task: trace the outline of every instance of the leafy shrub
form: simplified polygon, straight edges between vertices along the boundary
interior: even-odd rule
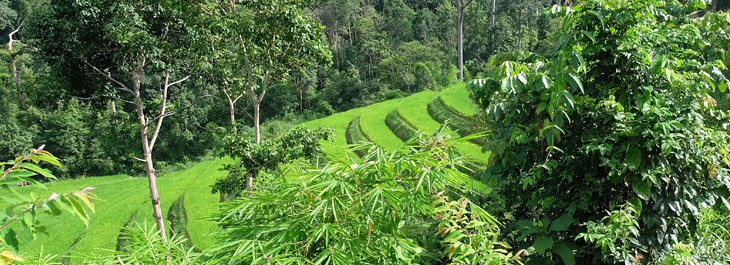
[[[595,224],[604,218],[606,212],[621,211],[618,206],[629,202],[634,205],[639,226],[638,246],[621,235],[612,240],[619,250],[623,247],[648,258],[672,251],[672,246],[687,240],[695,233],[703,209],[730,205],[727,199],[730,194],[730,150],[726,112],[714,108],[714,101],[709,95],[712,89],[727,87],[727,79],[722,75],[725,47],[707,45],[714,42],[727,43],[728,36],[715,34],[721,28],[727,28],[728,22],[725,15],[709,14],[697,19],[686,19],[688,15],[705,7],[703,1],[690,1],[685,4],[674,1],[639,0],[635,1],[589,1],[569,11],[556,6],[553,10],[564,15],[559,48],[551,59],[529,54],[519,55],[517,61],[505,61],[485,78],[470,85],[477,102],[484,107],[494,135],[486,147],[492,152],[487,177],[502,181],[501,190],[508,203],[505,207],[519,220],[537,220],[570,214],[592,232],[615,233]],[[625,256],[605,256],[586,249],[578,249],[582,263],[608,262],[629,262]],[[575,237],[585,229],[554,232],[551,236],[581,245]],[[588,239],[603,248],[601,241]]]
[[[260,143],[256,142],[251,132],[244,132],[237,135],[230,135],[223,138],[220,143],[218,152],[219,156],[229,156],[239,161],[235,164],[226,165],[225,169],[229,171],[228,177],[217,180],[213,187],[212,192],[239,196],[246,188],[250,193],[253,188],[253,180],[261,171],[276,169],[282,164],[299,159],[312,159],[322,154],[319,140],[330,140],[332,131],[328,129],[314,131],[302,128],[295,128],[279,135],[263,139]]]
[[[126,228],[123,232],[122,236],[127,244],[122,251],[112,251],[111,249],[109,254],[98,257],[89,257],[83,260],[85,264],[158,264],[178,264],[182,265],[193,264],[201,264],[199,258],[201,254],[193,250],[182,235],[176,234],[165,240],[161,238],[155,226],[150,226],[145,223],[141,224],[137,224],[131,228]]]
[[[271,174],[266,180],[267,184],[263,190],[254,191],[252,195],[224,205],[220,216],[224,241],[209,254],[212,261],[217,263],[326,264],[399,264],[410,263],[433,264],[481,264],[480,262],[510,262],[517,259],[504,251],[507,247],[497,241],[499,226],[495,219],[478,206],[463,198],[451,202],[444,194],[464,192],[469,177],[456,170],[463,162],[460,156],[456,156],[450,142],[440,134],[433,137],[414,140],[398,151],[387,152],[377,147],[363,146],[372,150],[362,158],[362,162],[354,158],[332,161],[320,169],[309,166],[294,168],[287,174]]]

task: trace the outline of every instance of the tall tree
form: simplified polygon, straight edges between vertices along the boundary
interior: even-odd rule
[[[186,3],[123,0],[79,1],[63,0],[55,3],[41,24],[35,27],[41,50],[50,63],[58,67],[82,65],[81,74],[92,75],[107,82],[116,88],[117,94],[122,100],[134,106],[140,130],[140,138],[144,157],[139,160],[145,163],[154,218],[161,237],[166,239],[166,232],[161,209],[152,154],[161,129],[164,118],[171,115],[175,112],[168,103],[168,99],[170,88],[187,80],[189,76],[182,76],[182,61],[187,57],[184,53],[188,50],[184,36],[188,36],[182,16],[191,12],[185,9],[193,6]]]
[[[471,4],[473,0],[456,0],[457,14],[457,41],[458,63],[458,79],[463,81],[463,66],[464,62],[463,55],[463,38],[464,16],[464,11],[467,6]]]
[[[212,68],[219,68],[218,72],[224,73],[231,80],[241,80],[242,91],[249,95],[254,111],[253,120],[255,132],[256,143],[261,142],[260,123],[261,116],[260,108],[269,86],[286,79],[290,70],[303,69],[318,63],[330,62],[331,54],[325,41],[323,27],[303,11],[309,1],[302,0],[284,0],[264,1],[240,0],[238,1],[210,1],[201,13],[200,25],[209,25],[205,31],[210,37]],[[235,100],[229,100],[231,111],[235,111]],[[234,114],[231,122],[235,121]]]

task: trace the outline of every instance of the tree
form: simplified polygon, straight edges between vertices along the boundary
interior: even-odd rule
[[[555,5],[552,11],[563,15],[560,45],[553,56],[546,58],[533,54],[523,54],[516,59],[496,65],[487,78],[470,84],[476,100],[484,107],[494,135],[486,147],[492,152],[485,178],[498,181],[512,214],[518,221],[516,226],[522,240],[542,249],[548,259],[550,246],[592,243],[596,249],[579,250],[574,253],[584,253],[580,263],[592,263],[599,260],[609,263],[632,262],[638,254],[653,259],[671,250],[673,246],[691,238],[703,209],[730,207],[727,197],[730,193],[730,151],[727,124],[728,113],[714,108],[715,100],[708,95],[713,90],[726,91],[728,80],[723,74],[727,36],[718,33],[730,27],[726,16],[709,15],[693,20],[686,19],[686,15],[705,8],[701,1],[690,1],[685,4],[652,0],[634,1],[588,1],[571,9]],[[575,229],[540,229],[532,220],[558,220],[574,220],[582,226]]]
[[[311,131],[307,129],[296,128],[271,138],[257,143],[250,133],[227,136],[222,140],[219,153],[220,156],[229,156],[240,160],[236,164],[227,166],[229,173],[227,177],[216,181],[213,187],[213,193],[220,193],[222,202],[225,198],[225,194],[240,196],[245,187],[248,196],[253,196],[253,180],[261,171],[275,169],[281,165],[297,159],[312,159],[322,154],[320,140],[330,140],[332,136],[332,130]]]
[[[463,66],[464,62],[463,55],[463,38],[464,16],[464,10],[467,6],[471,4],[473,0],[466,0],[468,1],[460,0],[456,0],[457,14],[457,41],[458,63],[458,79],[463,81]]]
[[[18,95],[21,108],[26,108],[27,98],[26,93],[22,90],[21,76],[18,65],[18,61],[19,57],[34,49],[26,43],[20,41],[19,35],[30,15],[37,8],[40,1],[18,1],[20,0],[10,1],[0,1],[0,17],[3,21],[0,25],[0,32],[5,32],[6,28],[11,31],[7,33],[8,41],[5,47],[9,60],[11,75]]]
[[[222,80],[240,80],[241,89],[236,88],[238,92],[230,96],[226,93],[231,111],[233,113],[236,101],[245,92],[250,98],[254,112],[253,119],[256,143],[261,142],[260,121],[260,107],[269,86],[286,79],[290,71],[328,62],[331,58],[331,54],[326,44],[322,27],[312,18],[302,11],[309,2],[301,0],[289,0],[261,1],[246,0],[226,2],[210,2],[201,13],[200,21],[202,25],[210,25],[205,31],[211,43],[210,47],[212,68],[216,68],[227,77]],[[229,89],[225,83],[222,88]],[[235,118],[231,115],[233,123]]]
[[[153,150],[158,139],[164,118],[173,114],[176,110],[167,102],[171,88],[187,80],[190,76],[183,76],[182,63],[190,55],[186,54],[188,43],[184,36],[189,36],[183,16],[191,12],[192,4],[185,2],[179,3],[148,1],[60,1],[52,6],[45,20],[46,25],[36,25],[41,50],[49,61],[61,67],[68,65],[83,65],[86,74],[109,83],[116,90],[115,94],[128,103],[133,105],[136,113],[143,155],[140,161],[144,162],[148,179],[154,217],[161,237],[166,239],[166,232],[161,209],[153,159]],[[157,109],[155,114],[149,113],[146,109]],[[160,83],[157,87],[149,84]]]

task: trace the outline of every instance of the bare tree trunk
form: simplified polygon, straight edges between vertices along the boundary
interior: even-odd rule
[[[163,241],[167,241],[166,231],[160,205],[160,197],[158,192],[155,171],[153,161],[152,152],[162,126],[164,118],[173,114],[174,112],[167,112],[167,107],[168,91],[171,86],[184,82],[191,76],[187,76],[174,82],[169,81],[170,74],[166,71],[162,95],[162,101],[160,111],[158,116],[150,120],[144,113],[144,105],[141,98],[141,80],[146,61],[144,56],[137,67],[131,71],[131,79],[133,88],[129,90],[128,86],[112,77],[108,71],[103,71],[86,61],[82,61],[99,74],[105,76],[108,80],[117,85],[119,90],[132,94],[134,98],[135,109],[140,127],[140,135],[142,144],[144,159],[138,159],[145,163],[145,168],[148,178],[151,199],[153,212],[158,231]],[[150,138],[148,131],[150,125],[156,121],[156,124]]]
[[[491,36],[491,48],[493,54],[495,51],[495,45],[496,37],[495,39],[496,32],[495,34],[496,16],[496,0],[492,0],[491,3],[491,9],[490,20],[492,33]]]
[[[717,7],[719,0],[713,0],[711,6],[711,8],[712,12],[716,12],[717,11]]]
[[[229,107],[229,112],[232,129],[234,135],[237,135],[237,130],[235,114],[235,106],[237,99],[233,100],[230,96],[227,90],[224,90],[224,93],[227,99],[227,100]]]
[[[457,66],[458,70],[457,77],[459,80],[463,81],[463,28],[464,18],[463,20],[464,14],[464,5],[463,0],[457,0],[457,47],[458,59]]]
[[[304,104],[304,96],[303,98],[304,91],[300,88],[299,87],[299,92],[300,108],[300,113],[303,114]]]
[[[255,133],[256,143],[260,143],[261,139],[260,124],[260,108],[261,102],[255,99],[254,104],[254,118],[253,116],[254,121],[254,125]]]
[[[252,196],[253,196],[252,192],[253,188],[252,189],[254,173],[250,170],[247,170],[246,175],[246,182],[247,196],[251,197]]]
[[[143,104],[141,99],[140,86],[140,81],[141,77],[140,73],[136,71],[132,73],[133,90],[134,92],[136,112],[140,126],[141,139],[147,175],[149,184],[150,196],[152,204],[153,212],[158,231],[162,239],[166,241],[166,230],[160,206],[160,198],[157,187],[155,171],[152,158],[152,148],[150,145],[147,129],[148,129],[148,122],[144,113]]]
[[[7,47],[10,57],[10,64],[12,77],[16,87],[19,96],[20,106],[21,108],[25,109],[26,97],[24,93],[21,88],[21,81],[19,73],[16,62],[16,57],[24,53],[24,48],[20,48],[18,51],[14,51],[13,44],[19,40],[12,39],[14,35],[19,32],[24,23],[23,20],[17,28],[8,34],[9,41]]]
[[[113,115],[116,116],[117,114],[117,109],[115,101],[112,98],[111,103],[111,107]]]
[[[457,45],[458,61],[457,65],[458,71],[457,78],[463,82],[463,60],[464,62],[463,53],[463,38],[464,16],[464,11],[467,6],[473,1],[469,0],[465,3],[464,0],[456,0],[457,6]]]

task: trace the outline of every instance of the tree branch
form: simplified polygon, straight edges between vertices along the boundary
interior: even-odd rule
[[[13,35],[17,33],[21,28],[24,24],[24,19],[17,28],[13,31],[8,34],[9,40],[8,46],[8,50],[12,53],[13,47],[13,43],[17,41],[13,39]]]
[[[134,95],[134,92],[130,89],[123,83],[112,77],[110,72],[108,70],[104,71],[101,70],[84,59],[82,59],[82,63],[83,61],[87,66],[91,67],[94,71],[100,75],[104,76],[106,78],[110,81],[118,85],[118,89],[131,94]]]
[[[170,87],[185,81],[189,79],[189,75],[185,77],[171,83],[169,81],[170,72],[165,72],[165,83],[163,89],[162,104],[159,117],[155,119],[157,119],[157,123],[152,136],[152,139],[150,140],[149,149],[152,150],[158,137],[164,117],[174,114],[174,112],[168,113],[166,111],[167,106],[166,104],[168,96],[168,91]],[[149,124],[149,121],[146,123]]]

